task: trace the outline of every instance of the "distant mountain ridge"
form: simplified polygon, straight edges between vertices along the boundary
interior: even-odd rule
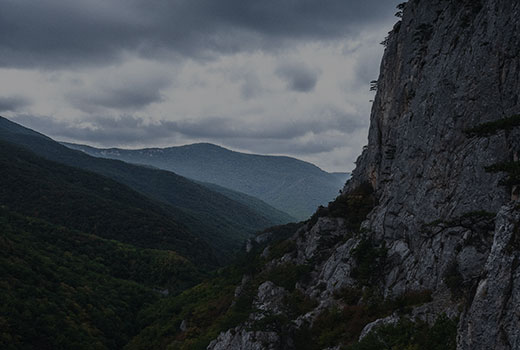
[[[147,165],[172,171],[178,174],[198,181],[211,183],[256,197],[278,209],[300,220],[307,219],[316,209],[320,205],[324,205],[333,200],[344,185],[349,176],[347,173],[328,173],[310,163],[286,156],[272,156],[242,153],[234,151],[209,143],[203,143],[165,148],[152,148],[136,150],[128,150],[115,148],[105,149],[100,149],[88,146],[68,143],[62,144],[96,157],[116,159],[132,163]]]

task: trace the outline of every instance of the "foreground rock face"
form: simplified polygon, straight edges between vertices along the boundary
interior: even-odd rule
[[[464,317],[459,328],[459,350],[466,350],[479,348],[484,349],[520,349],[520,343],[520,210],[512,205],[503,208],[498,216],[493,244],[471,305]]]
[[[369,181],[377,191],[381,204],[371,213],[369,227],[382,239],[403,240],[413,256],[404,257],[404,270],[394,272],[401,275],[412,270],[406,265],[415,265],[413,274],[394,286],[392,292],[398,293],[407,288],[419,286],[419,276],[423,276],[422,285],[426,288],[438,288],[443,267],[436,259],[447,263],[456,258],[454,248],[461,245],[467,249],[456,259],[464,261],[468,273],[485,261],[489,240],[485,232],[475,232],[462,227],[433,227],[431,234],[423,228],[439,220],[447,222],[477,211],[495,212],[510,199],[510,193],[498,184],[500,176],[484,171],[484,167],[502,161],[510,161],[519,148],[518,142],[520,134],[516,131],[509,134],[503,131],[489,137],[469,138],[464,131],[484,122],[500,119],[520,112],[517,90],[520,83],[520,69],[518,53],[520,43],[518,14],[520,6],[515,1],[411,1],[406,8],[402,22],[396,26],[388,41],[372,115],[368,146],[358,160],[353,180],[346,185],[346,191],[363,181]],[[468,248],[463,236],[473,241],[475,234],[482,242],[476,247]]]
[[[280,340],[278,335],[274,332],[260,332],[248,331],[240,327],[239,328],[228,331],[219,335],[219,337],[208,346],[208,350],[229,350],[233,349],[248,350],[275,350],[280,348]]]
[[[513,154],[519,150],[519,133],[502,131],[488,137],[468,137],[464,131],[482,123],[507,117],[520,112],[518,89],[520,85],[520,36],[519,3],[514,1],[479,0],[475,1],[410,1],[406,7],[402,22],[396,25],[388,40],[372,114],[368,146],[359,159],[353,182],[347,183],[346,190],[360,182],[369,181],[377,191],[380,203],[370,216],[369,227],[382,239],[399,239],[407,242],[407,247],[420,258],[409,263],[423,265],[415,268],[418,274],[425,277],[422,284],[427,288],[437,288],[442,267],[435,263],[435,258],[448,262],[456,257],[451,250],[459,243],[466,246],[461,237],[475,233],[460,227],[454,232],[442,231],[434,227],[433,236],[425,239],[424,225],[440,220],[446,222],[476,211],[497,212],[501,205],[510,200],[510,191],[497,185],[501,177],[485,171],[484,167],[499,162],[513,160]],[[409,286],[417,287],[418,276],[408,276],[405,284],[394,287],[397,293]],[[479,265],[488,252],[474,247],[482,256],[469,264]],[[445,243],[442,251],[435,247],[440,243]],[[439,254],[427,254],[434,248]],[[445,232],[447,237],[436,237]]]
[[[296,285],[297,289],[318,302],[315,308],[294,320],[292,329],[307,323],[312,324],[320,312],[339,303],[333,295],[347,288],[359,285],[355,272],[358,263],[352,254],[367,236],[385,248],[386,259],[375,283],[385,298],[394,298],[413,291],[432,291],[432,301],[412,309],[409,316],[431,323],[442,313],[453,319],[459,318],[457,349],[520,349],[520,343],[520,237],[520,212],[513,186],[503,186],[505,172],[488,172],[485,168],[496,163],[517,161],[520,153],[520,127],[496,128],[488,133],[474,135],[466,131],[484,123],[500,120],[520,113],[520,2],[508,0],[411,0],[406,5],[402,19],[394,28],[388,37],[372,113],[368,144],[359,158],[353,176],[342,191],[347,195],[366,182],[374,189],[378,202],[363,224],[361,233],[355,234],[342,219],[324,217],[309,223],[293,236],[296,251],[268,263],[270,267],[290,262],[297,265],[311,264],[310,277]],[[244,342],[244,326],[233,333],[226,332],[209,349],[218,349],[218,344],[228,344],[227,349],[248,349]],[[263,349],[291,349],[290,343],[273,336],[273,342],[265,341]],[[390,315],[364,329],[363,338],[375,326],[397,318]],[[257,307],[269,304],[263,292],[262,302],[257,297]],[[238,341],[243,347],[232,347]]]

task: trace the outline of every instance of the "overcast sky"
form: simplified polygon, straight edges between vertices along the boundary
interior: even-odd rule
[[[383,48],[380,43],[397,20],[395,6],[402,1],[382,0],[44,0],[0,0],[0,114],[59,140],[75,142],[104,147],[163,147],[198,142],[210,142],[241,151],[266,154],[283,154],[309,161],[328,171],[350,171],[366,140],[373,92],[369,92],[369,81],[377,79]]]

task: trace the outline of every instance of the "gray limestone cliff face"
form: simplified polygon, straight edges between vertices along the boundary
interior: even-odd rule
[[[343,190],[347,195],[366,182],[374,188],[377,204],[363,223],[361,234],[353,234],[340,218],[322,218],[301,228],[293,237],[297,251],[267,264],[273,266],[285,263],[312,264],[310,278],[296,286],[302,293],[319,301],[314,309],[292,321],[293,327],[312,322],[321,311],[335,304],[334,293],[343,288],[356,286],[356,281],[352,273],[357,266],[351,252],[360,244],[363,234],[386,246],[387,256],[378,284],[384,296],[390,298],[412,291],[432,291],[433,301],[414,309],[409,316],[431,323],[442,313],[453,319],[459,318],[457,346],[459,350],[480,349],[520,349],[520,243],[518,199],[513,187],[503,186],[505,172],[488,172],[485,168],[496,163],[518,161],[520,152],[520,127],[499,129],[485,135],[471,135],[467,131],[480,125],[520,114],[520,2],[515,0],[411,0],[406,5],[401,22],[397,23],[387,39],[372,112],[368,143],[358,160],[352,177]],[[239,327],[222,335],[208,349],[218,349],[225,344],[242,344],[228,349],[248,348],[246,327]],[[263,334],[264,349],[292,349],[272,334]],[[258,308],[269,305],[264,295],[280,295],[276,285],[266,284],[256,302]],[[447,281],[447,275],[455,271],[464,297],[457,296]],[[392,315],[367,325],[362,336],[376,326],[395,319]]]
[[[520,2],[508,0],[479,0],[475,1],[409,1],[402,22],[395,27],[388,40],[378,83],[378,91],[372,111],[368,145],[358,160],[352,181],[346,185],[345,192],[362,182],[368,181],[374,186],[380,203],[370,215],[365,226],[392,245],[400,244],[405,253],[394,254],[395,259],[385,284],[388,294],[398,294],[408,289],[426,288],[440,293],[445,288],[444,277],[450,264],[455,264],[467,286],[478,290],[467,312],[463,312],[459,327],[458,349],[518,349],[520,332],[518,301],[520,297],[517,252],[507,255],[506,249],[519,249],[513,244],[505,247],[518,224],[519,216],[501,207],[515,198],[510,189],[499,184],[505,175],[485,171],[485,167],[500,162],[518,161],[520,149],[520,133],[518,129],[500,130],[489,135],[470,137],[465,131],[487,122],[495,121],[520,114]],[[476,213],[499,213],[495,230],[491,221]]]
[[[486,137],[469,137],[465,131],[485,122],[494,121],[520,113],[520,5],[519,1],[499,0],[443,1],[411,1],[407,4],[402,21],[395,26],[387,41],[387,48],[382,62],[377,93],[372,111],[368,145],[359,158],[351,181],[345,187],[346,192],[363,182],[369,182],[375,189],[380,203],[371,214],[367,225],[380,239],[403,241],[410,252],[400,270],[394,272],[402,277],[394,287],[395,294],[409,287],[421,287],[419,275],[430,276],[422,280],[422,287],[436,289],[440,287],[443,264],[455,259],[466,264],[464,268],[469,274],[485,261],[490,244],[489,230],[475,225],[447,225],[479,211],[497,213],[500,207],[511,199],[511,190],[498,184],[502,176],[484,171],[485,167],[499,162],[512,161],[520,149],[520,133],[516,131],[501,131]],[[473,248],[467,248],[469,240],[478,242]],[[466,247],[466,251],[456,252],[461,247]],[[442,249],[435,249],[435,245],[443,245]],[[410,271],[410,264],[417,265]]]
[[[455,217],[470,211],[485,209],[493,213],[508,199],[509,194],[498,186],[498,176],[484,172],[484,166],[513,158],[515,136],[502,133],[486,138],[468,138],[464,131],[484,122],[496,120],[520,113],[520,4],[516,1],[484,0],[468,1],[411,1],[407,7],[402,22],[396,26],[389,38],[378,82],[378,91],[373,107],[368,145],[358,161],[351,187],[355,182],[368,181],[376,188],[380,198],[380,204],[371,217],[371,226],[385,237],[401,237],[419,231],[420,224],[442,218]]]

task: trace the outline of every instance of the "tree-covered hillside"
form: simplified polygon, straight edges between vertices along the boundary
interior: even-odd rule
[[[35,155],[31,152],[5,142],[0,142],[0,205],[11,210],[28,216],[41,218],[55,224],[93,234],[109,239],[113,239],[147,248],[173,249],[196,262],[210,264],[216,261],[211,247],[195,235],[184,225],[177,222],[175,209],[151,200],[123,185],[103,176],[46,160]]]
[[[203,276],[189,261],[172,251],[143,249],[115,241],[111,241],[9,211],[2,205],[0,212],[0,349],[32,349],[36,350],[77,349],[120,349],[140,330],[136,321],[141,310],[158,301],[165,292],[176,293],[197,282]]]

